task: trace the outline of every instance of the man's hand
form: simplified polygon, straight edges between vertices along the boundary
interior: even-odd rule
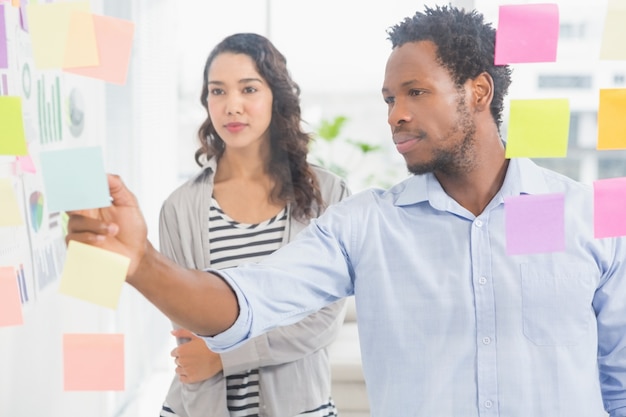
[[[186,329],[179,328],[172,331],[172,335],[178,338],[186,338],[191,340],[180,345],[171,351],[171,356],[175,358],[175,363],[177,366],[175,371],[179,376],[181,383],[196,383],[210,378],[215,375],[223,369],[223,366],[219,354],[213,352],[209,349],[204,341]]]
[[[107,177],[110,193],[113,201],[111,206],[99,209],[81,210],[68,212],[69,218],[66,242],[73,240],[99,247],[127,257],[131,259],[128,276],[132,277],[146,252],[150,247],[147,238],[147,227],[143,216],[138,206],[136,198],[126,187],[118,176],[109,174]]]

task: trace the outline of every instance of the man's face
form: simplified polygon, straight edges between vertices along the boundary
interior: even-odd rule
[[[429,41],[407,42],[394,49],[388,59],[382,93],[388,105],[388,120],[397,150],[404,156],[409,171],[415,174],[430,172],[454,175],[467,172],[474,165],[474,140],[475,128],[472,115],[465,101],[471,96],[466,87],[456,85],[449,72],[437,62],[436,45]]]

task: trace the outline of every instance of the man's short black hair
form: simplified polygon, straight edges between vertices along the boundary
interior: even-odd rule
[[[424,12],[416,12],[414,16],[405,18],[402,22],[389,28],[387,32],[393,48],[400,46],[408,42],[431,41],[437,46],[437,55],[439,63],[450,72],[455,82],[459,86],[485,72],[490,74],[494,82],[494,95],[491,105],[491,113],[499,129],[502,122],[503,102],[511,81],[511,69],[506,65],[496,66],[494,62],[495,50],[495,30],[489,23],[485,23],[482,15],[474,10],[468,11],[450,6],[437,6],[433,8],[426,6]]]

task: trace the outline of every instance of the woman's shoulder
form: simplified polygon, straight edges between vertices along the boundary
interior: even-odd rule
[[[346,187],[346,181],[341,177],[335,173],[321,166],[311,163],[309,164],[319,183],[321,189],[325,184],[340,185]]]
[[[163,206],[174,206],[174,207],[191,202],[203,194],[203,188],[213,185],[211,179],[214,171],[210,168],[204,168],[204,169],[185,181],[173,190],[166,199]]]

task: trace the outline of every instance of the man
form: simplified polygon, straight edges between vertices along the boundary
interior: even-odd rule
[[[510,69],[494,66],[495,30],[477,13],[449,7],[426,8],[388,30],[393,49],[388,60],[382,90],[394,142],[414,176],[386,191],[366,191],[335,205],[300,234],[299,238],[259,264],[211,273],[181,269],[158,254],[146,240],[146,229],[135,199],[116,177],[109,178],[114,206],[86,216],[72,215],[68,237],[115,251],[132,258],[128,281],[173,320],[206,337],[213,350],[227,349],[275,326],[292,323],[337,299],[355,294],[365,376],[373,416],[413,416],[600,417],[609,412],[612,417],[626,417],[626,239],[593,239],[592,189],[537,166],[527,159],[507,160],[499,132],[503,100],[510,82]],[[504,199],[511,196],[551,194],[565,194],[566,249],[560,252],[510,256],[506,252]]]

